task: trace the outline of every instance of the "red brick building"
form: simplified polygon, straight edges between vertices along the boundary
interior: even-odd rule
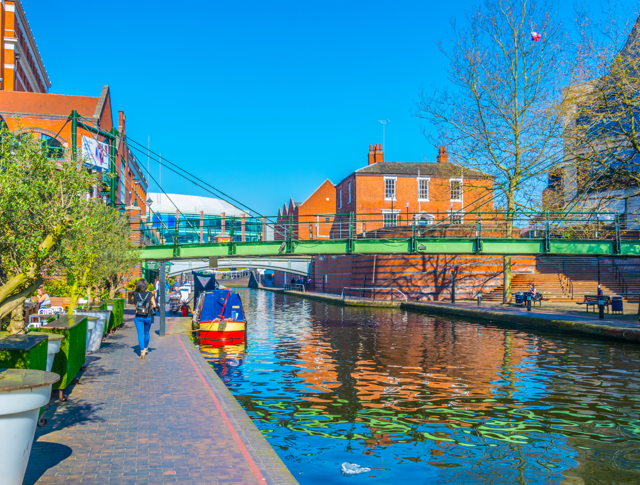
[[[326,239],[330,238],[336,206],[335,193],[335,187],[328,178],[303,202],[296,202],[292,199],[278,211],[278,223],[274,229],[274,240],[284,240],[288,229],[291,228],[293,239]]]
[[[9,130],[17,134],[30,132],[39,137],[44,145],[48,145],[50,156],[70,161],[72,154],[72,128],[68,118],[73,110],[77,111],[87,124],[92,125],[108,132],[114,125],[109,87],[104,85],[100,96],[95,97],[19,92],[0,91],[0,118],[4,119]],[[140,207],[142,215],[146,213],[146,202],[147,182],[134,155],[126,143],[125,114],[120,110],[117,128],[121,134],[124,141],[118,139],[115,169],[117,178],[116,189],[116,204],[125,207],[131,206]],[[95,138],[95,135],[78,126],[76,146],[78,157],[82,156],[82,137]],[[100,189],[95,186],[92,196],[99,196]],[[106,141],[101,137],[97,137],[99,141]]]
[[[26,16],[20,0],[2,0],[0,6],[0,90],[46,93],[51,85],[50,81]]]
[[[465,224],[465,213],[476,211],[492,212],[493,208],[493,178],[476,170],[468,169],[450,162],[446,148],[440,147],[436,163],[422,162],[418,163],[386,162],[380,145],[372,145],[368,157],[368,165],[353,172],[336,185],[336,213],[345,215],[338,217],[332,233],[334,238],[347,237],[349,216],[354,223],[355,234],[361,234],[385,227],[409,226],[415,220],[428,225],[436,222],[448,220],[453,224]]]
[[[350,219],[354,235],[361,237],[378,229],[412,225],[414,220],[423,225],[429,225],[435,222],[448,221],[453,225],[465,225],[465,214],[476,211],[493,212],[493,178],[476,170],[468,169],[450,162],[446,148],[440,147],[436,163],[421,162],[417,163],[385,162],[381,145],[371,145],[368,156],[368,165],[354,171],[335,186],[327,179],[304,203],[295,203],[292,198],[278,213],[278,225],[275,232],[277,240],[282,240],[290,223],[293,239],[348,238]]]

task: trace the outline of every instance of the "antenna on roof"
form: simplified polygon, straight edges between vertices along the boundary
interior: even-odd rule
[[[383,138],[382,151],[385,152],[385,126],[390,120],[388,119],[386,120],[377,120],[382,124],[383,132]]]

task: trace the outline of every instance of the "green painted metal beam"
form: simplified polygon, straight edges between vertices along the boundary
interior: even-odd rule
[[[604,240],[550,239],[548,251],[545,251],[545,239],[483,239],[478,249],[478,239],[434,239],[418,238],[412,246],[412,239],[352,239],[350,248],[348,240],[309,240],[291,241],[289,245],[284,241],[191,244],[180,246],[148,246],[142,249],[142,260],[166,260],[237,256],[318,255],[339,254],[411,254],[414,246],[416,254],[481,254],[504,255],[526,255],[549,254],[561,255],[640,256],[640,241],[621,241],[618,254],[615,240]]]

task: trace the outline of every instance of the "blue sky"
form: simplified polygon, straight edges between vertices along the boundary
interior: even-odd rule
[[[411,115],[421,87],[446,83],[446,64],[435,43],[446,36],[450,17],[458,16],[478,2],[376,1],[300,1],[188,2],[112,0],[108,3],[66,0],[61,8],[52,2],[22,1],[52,82],[51,93],[98,96],[104,83],[110,85],[115,110],[126,111],[128,136],[146,144],[149,135],[152,149],[265,215],[273,215],[290,197],[302,201],[327,178],[335,183],[366,163],[369,144],[382,142],[381,119],[388,119],[386,142],[387,161],[433,161],[437,151],[422,137],[420,120]],[[210,195],[164,170],[162,186],[168,192]],[[158,165],[151,162],[151,172],[157,177]]]

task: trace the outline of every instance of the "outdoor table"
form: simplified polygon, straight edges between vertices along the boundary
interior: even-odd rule
[[[50,399],[52,385],[61,379],[57,374],[38,370],[24,369],[0,369],[0,457],[1,483],[6,484],[22,484],[26,470],[39,416],[40,409],[48,403]]]
[[[60,351],[61,345],[62,340],[64,340],[64,335],[49,333],[40,332],[34,331],[30,331],[27,335],[41,335],[47,337],[47,354],[46,371],[50,372],[52,368],[54,360],[55,355]]]
[[[11,335],[7,332],[3,332],[0,336],[0,368],[25,369],[29,369],[45,371],[47,363],[47,335],[21,334]]]
[[[87,320],[87,316],[67,315],[63,315],[58,319],[44,325],[40,328],[40,332],[60,334],[66,336],[62,342],[60,352],[55,356],[52,371],[60,375],[60,380],[55,384],[53,388],[59,390],[59,396],[62,401],[66,401],[66,397],[63,392],[72,382],[84,364],[86,356]]]
[[[109,322],[113,319],[113,315],[111,311],[107,310],[100,310],[92,308],[89,310],[78,310],[74,311],[74,315],[83,315],[89,317],[93,317],[97,318],[96,326],[92,334],[88,345],[88,349],[91,353],[99,350],[101,345],[103,336],[107,331]]]

